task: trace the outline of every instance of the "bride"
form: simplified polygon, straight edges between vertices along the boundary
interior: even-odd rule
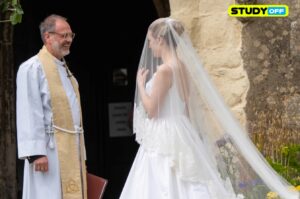
[[[204,69],[182,25],[179,21],[169,18],[160,18],[153,22],[149,27],[146,40],[140,61],[140,65],[137,75],[137,84],[134,107],[134,131],[136,139],[140,146],[120,197],[122,199],[203,199],[265,199],[268,192],[273,191],[278,193],[282,199],[299,199],[299,193],[291,189],[291,185],[271,168],[232,115],[217,92]]]

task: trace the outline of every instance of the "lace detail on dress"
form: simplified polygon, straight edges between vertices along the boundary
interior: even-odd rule
[[[146,112],[145,111],[142,106],[137,106],[135,103],[134,105],[133,122],[133,133],[136,134],[136,141],[140,144],[141,144],[145,133],[146,132],[142,129],[145,129],[145,124],[147,116]]]
[[[151,119],[147,118],[146,114],[142,107],[135,105],[134,112],[134,132],[136,135],[136,141],[147,151],[149,151],[163,155],[168,156],[171,162],[172,167],[176,170],[177,174],[184,180],[195,182],[203,182],[208,178],[201,168],[201,164],[199,160],[196,156],[195,149],[191,148],[189,144],[191,140],[185,132],[190,132],[191,130],[187,119],[183,116],[173,117],[162,119]]]

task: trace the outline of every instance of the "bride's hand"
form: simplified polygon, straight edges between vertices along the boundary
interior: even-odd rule
[[[145,88],[146,77],[147,77],[149,70],[144,68],[140,68],[138,71],[137,76],[137,83],[139,88],[142,89],[140,88]]]

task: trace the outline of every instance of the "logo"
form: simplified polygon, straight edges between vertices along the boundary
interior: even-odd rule
[[[229,5],[228,12],[229,16],[236,17],[287,17],[289,13],[289,10],[287,5],[231,5],[230,7]]]

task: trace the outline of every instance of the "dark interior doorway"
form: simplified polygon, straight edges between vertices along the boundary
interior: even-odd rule
[[[87,163],[88,171],[97,175],[107,178],[109,182],[104,199],[114,199],[118,198],[127,176],[138,146],[133,135],[129,136],[114,136],[109,127],[109,106],[115,103],[128,104],[132,103],[134,97],[135,83],[135,76],[148,25],[158,17],[152,0],[112,1],[97,2],[98,7],[91,2],[64,0],[32,0],[28,1],[21,1],[24,11],[23,22],[15,26],[14,41],[16,70],[19,64],[38,52],[42,45],[38,27],[40,22],[48,15],[54,13],[66,17],[76,35],[75,39],[71,48],[71,54],[66,57],[69,66],[79,83],[80,87],[87,152]],[[18,169],[19,189],[21,194],[23,162],[18,160]],[[125,70],[125,81],[122,74]],[[129,117],[127,122],[131,122]]]

